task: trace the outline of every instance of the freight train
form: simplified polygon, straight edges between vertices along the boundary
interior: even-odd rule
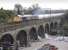
[[[23,15],[25,16],[17,15],[19,16],[14,16],[14,17],[9,19],[8,22],[10,24],[19,24],[23,22],[23,21],[32,20],[39,19],[38,16],[28,15]]]

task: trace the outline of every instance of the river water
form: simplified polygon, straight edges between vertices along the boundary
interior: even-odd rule
[[[63,36],[62,38],[59,36],[51,36],[47,34],[45,34],[46,38],[45,39],[41,39],[39,36],[40,42],[37,42],[31,43],[31,47],[23,48],[19,48],[19,50],[37,50],[43,46],[44,44],[48,44],[48,43],[52,45],[55,45],[58,49],[59,50],[68,50],[68,43],[67,39],[68,41],[68,37],[64,37],[65,40],[60,40],[58,39],[63,39]]]

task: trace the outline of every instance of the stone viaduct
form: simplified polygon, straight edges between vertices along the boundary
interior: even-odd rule
[[[42,38],[46,38],[45,35],[45,33],[49,33],[48,34],[52,31],[56,31],[57,33],[57,27],[58,29],[60,24],[61,18],[59,17],[48,17],[50,18],[39,19],[35,19],[23,21],[21,23],[17,24],[1,24],[0,27],[0,47],[3,47],[4,44],[9,44],[13,45],[17,42],[20,47],[25,47],[29,45],[30,43],[30,42],[39,40],[38,36]]]

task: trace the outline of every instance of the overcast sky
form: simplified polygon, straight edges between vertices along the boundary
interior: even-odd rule
[[[40,7],[45,8],[58,9],[68,9],[68,0],[0,0],[0,8],[3,7],[5,9],[13,9],[15,4],[18,3],[22,5],[24,7],[28,7],[36,3],[38,3]]]

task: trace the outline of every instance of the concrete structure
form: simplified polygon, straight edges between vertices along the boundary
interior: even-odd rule
[[[38,37],[39,35],[41,38],[45,38],[44,34],[46,33],[50,33],[51,31],[55,31],[55,29],[57,33],[57,28],[59,28],[58,24],[59,26],[61,21],[60,19],[62,19],[60,17],[62,16],[59,17],[53,17],[42,19],[41,19],[27,20],[22,22],[18,24],[1,24],[0,27],[0,44],[1,42],[0,46],[3,47],[9,45],[10,47],[10,45],[14,46],[18,46],[16,45],[13,44],[16,44],[17,41],[18,45],[19,46],[22,47],[27,47],[28,46],[30,42],[34,41],[39,40]]]

